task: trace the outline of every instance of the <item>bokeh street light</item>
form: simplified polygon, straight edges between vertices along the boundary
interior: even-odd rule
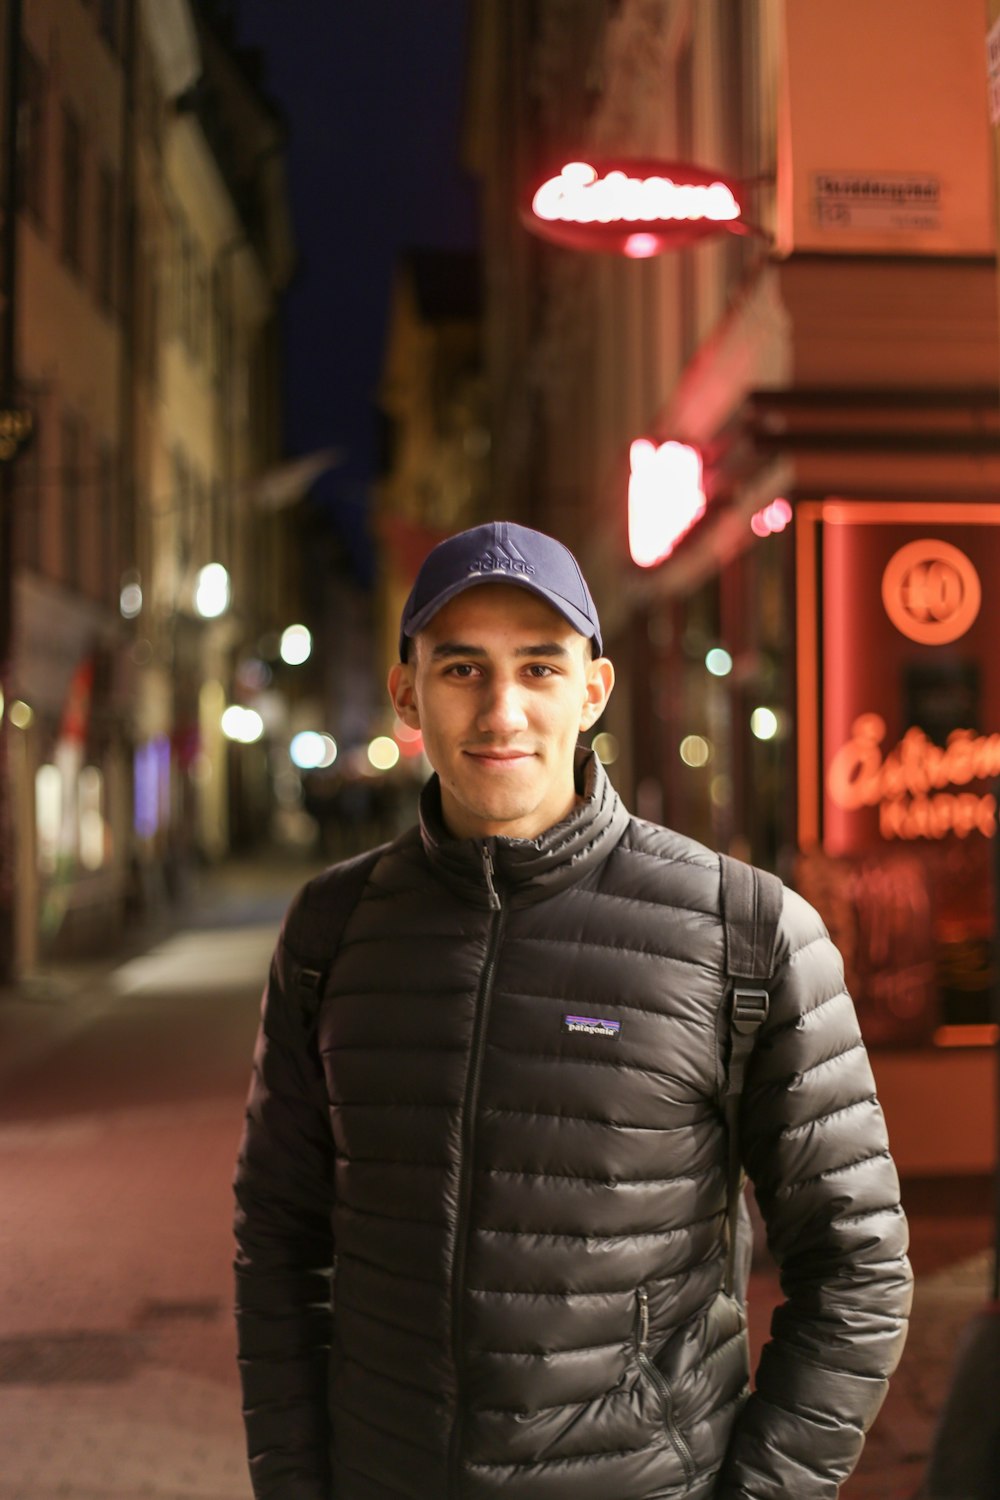
[[[294,735],[289,745],[289,755],[294,765],[301,770],[326,769],[335,762],[338,752],[338,747],[332,736],[312,730],[304,730]]]
[[[240,705],[231,705],[226,708],[221,717],[221,728],[227,738],[237,743],[250,744],[257,742],[264,735],[264,723],[261,715],[254,710]]]
[[[368,746],[368,760],[375,769],[381,771],[387,771],[393,768],[398,762],[400,758],[400,749],[395,740],[389,736],[376,736]]]
[[[312,638],[309,629],[301,624],[294,624],[287,627],[282,634],[280,645],[280,657],[288,665],[300,665],[309,659],[312,649]]]
[[[210,563],[199,570],[194,599],[195,610],[203,619],[215,619],[224,614],[229,606],[231,593],[229,573],[221,563]]]

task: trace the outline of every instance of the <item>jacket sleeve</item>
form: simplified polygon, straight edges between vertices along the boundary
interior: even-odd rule
[[[816,912],[792,892],[786,890],[779,940],[779,968],[771,990],[770,1010],[749,1064],[741,1111],[741,1149],[767,1228],[769,1246],[780,1268],[784,1303],[776,1309],[752,1393],[736,1424],[717,1491],[720,1500],[832,1500],[855,1465],[903,1348],[912,1291],[906,1224],[873,1077],[839,956]]]
[[[309,1050],[306,1025],[292,983],[294,964],[287,944],[288,920],[276,948],[264,994],[243,1135],[236,1170],[236,1316],[244,1418],[253,1491],[258,1500],[330,1500],[331,1492],[326,1396],[327,1362],[331,1338],[333,1144],[320,1061]]]

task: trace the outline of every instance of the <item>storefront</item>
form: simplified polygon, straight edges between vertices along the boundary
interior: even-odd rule
[[[130,686],[115,627],[101,607],[70,595],[38,578],[22,574],[15,589],[16,630],[12,678],[16,698],[9,704],[16,841],[17,963],[20,973],[31,972],[41,958],[98,951],[119,933],[127,904],[130,837],[131,749],[123,729]]]
[[[903,1157],[924,1170],[989,1167],[993,1152],[991,991],[995,955],[998,786],[1000,782],[1000,603],[990,585],[1000,562],[1000,504],[830,499],[800,504],[796,514],[799,889],[820,908],[841,951],[867,1042],[876,1052],[876,1071]]]

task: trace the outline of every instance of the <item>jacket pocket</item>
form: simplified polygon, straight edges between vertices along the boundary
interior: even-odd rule
[[[648,1353],[649,1319],[649,1302],[647,1288],[640,1286],[636,1292],[635,1346],[637,1363],[642,1376],[656,1393],[662,1411],[664,1428],[671,1445],[680,1459],[688,1485],[695,1478],[696,1466],[691,1449],[675,1419],[673,1395],[670,1384]]]

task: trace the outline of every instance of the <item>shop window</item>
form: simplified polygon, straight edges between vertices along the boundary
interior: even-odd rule
[[[80,861],[85,870],[96,871],[105,864],[107,856],[107,826],[104,815],[104,779],[102,773],[96,766],[90,765],[82,768],[78,781],[78,833]]]
[[[41,874],[52,875],[57,867],[63,807],[63,782],[61,773],[54,764],[44,764],[37,770],[35,782],[36,835],[38,867]]]
[[[133,816],[134,831],[140,838],[151,839],[163,828],[168,827],[170,812],[170,741],[165,735],[137,747],[134,757],[133,785],[134,789]]]

